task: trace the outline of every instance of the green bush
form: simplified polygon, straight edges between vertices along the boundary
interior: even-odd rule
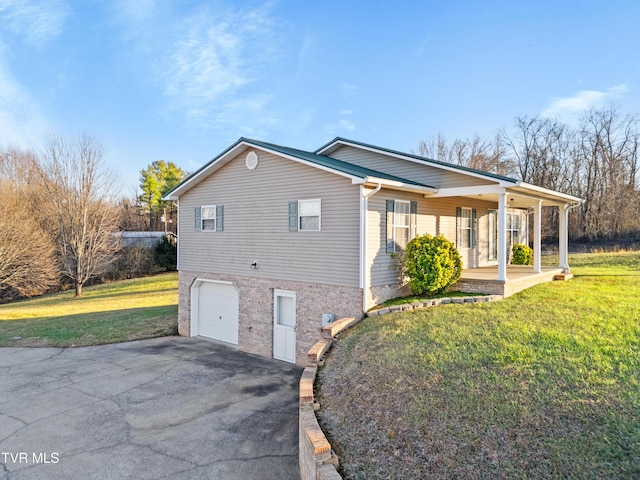
[[[175,239],[166,235],[165,235],[155,248],[155,257],[158,264],[164,271],[175,271],[177,268],[177,245]]]
[[[533,265],[533,250],[529,246],[522,244],[514,244],[512,247],[512,257],[511,264],[516,265]]]
[[[454,244],[442,236],[433,236],[426,234],[416,237],[410,241],[406,249],[405,271],[410,280],[410,289],[414,295],[434,295],[444,292],[459,279],[462,273],[462,260]]]

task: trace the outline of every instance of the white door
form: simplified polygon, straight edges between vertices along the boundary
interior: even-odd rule
[[[238,317],[239,303],[237,290],[232,284],[203,281],[197,288],[197,335],[237,345],[238,341]]]
[[[274,292],[274,358],[288,362],[295,363],[296,359],[296,296],[295,292],[276,290]]]

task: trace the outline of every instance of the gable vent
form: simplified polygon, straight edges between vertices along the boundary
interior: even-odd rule
[[[246,159],[246,166],[249,170],[253,170],[257,168],[258,164],[258,155],[255,151],[251,151],[247,154]]]

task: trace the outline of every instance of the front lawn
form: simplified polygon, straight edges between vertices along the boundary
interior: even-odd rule
[[[92,345],[127,341],[175,334],[177,330],[178,277],[176,272],[157,276],[108,283],[83,289],[83,297],[75,299],[73,290],[0,305],[0,346],[51,346],[62,347]]]
[[[318,376],[319,419],[341,461],[342,473],[346,479],[414,478],[640,478],[640,253],[571,256],[574,280],[539,285],[499,302],[442,306],[366,319],[339,339]]]

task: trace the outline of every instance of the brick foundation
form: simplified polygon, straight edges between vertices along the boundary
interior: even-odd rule
[[[321,313],[334,313],[336,317],[362,317],[362,290],[358,288],[270,279],[212,274],[200,272],[179,271],[179,307],[178,330],[180,335],[189,336],[191,315],[191,287],[197,279],[214,280],[232,282],[239,292],[239,321],[238,348],[243,351],[271,358],[273,354],[273,289],[287,290],[296,292],[297,335],[296,340],[296,364],[306,366],[308,350],[321,338]]]
[[[409,296],[411,293],[408,282],[403,285],[395,284],[391,284],[379,286],[374,286],[370,287],[367,302],[367,309],[380,304],[390,299],[395,298]]]

